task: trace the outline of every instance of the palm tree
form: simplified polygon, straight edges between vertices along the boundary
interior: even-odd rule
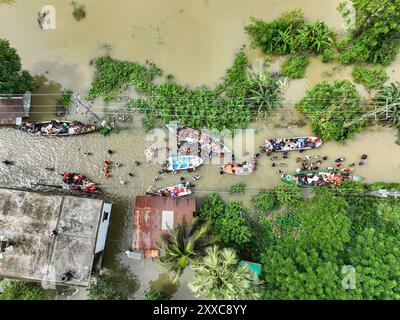
[[[162,237],[161,249],[165,252],[158,260],[158,262],[174,274],[172,281],[176,282],[188,264],[196,257],[203,254],[206,247],[213,244],[217,241],[216,237],[210,235],[210,230],[212,221],[201,223],[199,219],[196,216],[190,223],[183,219],[181,223],[173,230],[170,229],[168,234]]]
[[[260,294],[259,287],[260,283],[255,273],[249,269],[247,265],[238,265],[238,259],[234,250],[229,248],[225,248],[221,250],[216,246],[206,248],[207,256],[201,259],[196,261],[191,265],[194,272],[194,280],[188,284],[196,297],[202,297],[213,300],[254,300],[260,298]]]
[[[249,74],[248,78],[249,84],[249,92],[247,100],[255,107],[257,107],[259,114],[263,111],[268,112],[272,111],[277,108],[282,106],[282,101],[283,99],[281,95],[283,89],[280,82],[276,79],[269,73],[262,70],[258,75]]]

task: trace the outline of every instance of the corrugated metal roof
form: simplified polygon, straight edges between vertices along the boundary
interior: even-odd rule
[[[133,232],[133,250],[144,250],[157,249],[157,243],[160,241],[162,233],[166,232],[162,230],[162,217],[163,211],[173,211],[173,228],[175,228],[181,221],[183,217],[190,222],[196,209],[196,198],[167,198],[151,196],[138,196],[135,202]]]

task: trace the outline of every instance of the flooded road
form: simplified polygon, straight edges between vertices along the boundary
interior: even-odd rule
[[[172,73],[179,83],[192,86],[217,84],[233,61],[235,53],[248,41],[242,29],[251,16],[270,20],[277,17],[284,11],[298,7],[303,7],[307,19],[325,21],[338,32],[342,32],[342,20],[336,8],[340,0],[192,0],[120,0],[116,1],[94,0],[78,1],[86,6],[87,17],[78,23],[72,18],[72,7],[69,1],[61,0],[44,1],[39,0],[17,1],[6,4],[0,0],[0,37],[8,39],[21,56],[24,67],[35,75],[41,75],[33,101],[32,120],[55,118],[55,104],[63,87],[86,94],[95,71],[89,62],[97,56],[108,53],[117,58],[143,62],[147,59],[157,64],[167,73]],[[195,174],[162,175],[157,183],[152,182],[160,167],[144,163],[144,151],[147,147],[145,135],[138,116],[127,128],[105,138],[98,133],[68,138],[53,138],[37,137],[9,128],[0,128],[0,159],[12,160],[16,164],[8,168],[0,167],[0,186],[29,188],[32,183],[60,184],[59,171],[79,171],[100,183],[106,197],[114,203],[104,262],[107,268],[118,268],[126,262],[123,252],[130,249],[134,196],[144,193],[149,187],[160,188],[177,183],[182,175],[189,179]],[[364,152],[369,155],[366,167],[356,167],[356,172],[366,178],[366,182],[400,182],[400,146],[395,144],[398,130],[376,126],[369,128],[344,144],[329,142],[319,149],[305,154],[327,156],[331,161],[340,156],[347,157],[348,163],[357,162]],[[256,122],[251,126],[255,134],[254,148],[258,147],[268,137],[310,135],[311,131],[309,124],[299,127],[293,124],[300,116],[292,107],[304,95],[305,91],[323,79],[351,79],[351,68],[320,62],[318,58],[313,57],[304,79],[291,81],[285,95],[284,108],[267,120]],[[238,200],[247,206],[253,196],[261,190],[271,189],[280,183],[279,168],[272,168],[270,159],[261,155],[257,172],[253,176],[243,177],[219,175],[219,165],[204,165],[197,171],[202,177],[197,181],[194,195],[201,198],[214,191],[220,192],[225,199]],[[41,31],[36,21],[37,13],[45,3],[56,7],[57,30]],[[264,66],[264,58],[258,51],[246,48],[252,69],[258,70]],[[228,196],[227,187],[242,182],[247,184],[247,194],[238,196]],[[106,179],[101,172],[105,159],[121,163],[121,168],[111,168],[112,179]],[[392,80],[400,80],[399,59],[386,70]],[[299,154],[294,152],[285,162],[284,172],[293,172],[296,168],[295,159]],[[270,70],[276,71],[284,59],[276,59],[270,66]],[[55,166],[55,172],[50,174],[44,169],[49,166]],[[103,103],[94,106],[96,111],[104,111]],[[367,93],[358,85],[359,90],[368,98]],[[115,154],[108,156],[107,149],[113,150]],[[133,161],[142,161],[138,168]],[[92,152],[90,157],[83,152]],[[135,173],[132,179],[128,172]]]

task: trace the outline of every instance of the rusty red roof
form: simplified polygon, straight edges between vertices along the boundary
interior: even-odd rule
[[[167,230],[163,229],[163,221],[173,221],[173,229],[179,224],[183,217],[190,222],[196,209],[196,198],[168,198],[153,196],[136,196],[134,211],[133,236],[133,250],[144,250],[158,249],[157,242],[158,244],[163,233],[167,232]]]

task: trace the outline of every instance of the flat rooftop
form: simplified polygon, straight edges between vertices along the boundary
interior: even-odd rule
[[[94,256],[99,225],[103,212],[104,200],[82,198],[80,197],[53,195],[47,195],[31,192],[4,189],[0,189],[0,236],[7,237],[12,244],[12,250],[3,253],[3,259],[0,259],[0,276],[58,283],[62,283],[61,276],[67,272],[71,272],[75,276],[66,284],[71,284],[85,286],[89,285]],[[52,237],[52,231],[64,229],[57,235]]]

